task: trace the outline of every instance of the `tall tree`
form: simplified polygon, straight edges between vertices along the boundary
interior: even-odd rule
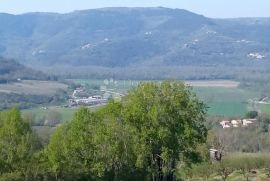
[[[129,92],[122,102],[116,102],[112,101],[101,109],[93,113],[89,110],[85,108],[81,108],[75,115],[72,121],[64,127],[59,127],[52,137],[47,149],[47,155],[51,169],[55,175],[55,179],[67,179],[67,174],[70,179],[77,180],[81,179],[88,180],[94,179],[109,180],[172,180],[176,163],[194,151],[198,144],[205,141],[207,132],[204,125],[205,117],[205,105],[197,99],[195,95],[183,83],[166,81],[161,84],[151,83],[142,84]]]
[[[165,81],[160,84],[154,83],[145,83],[141,84],[136,88],[130,91],[124,100],[124,112],[125,120],[129,126],[134,138],[134,143],[133,147],[136,157],[136,166],[144,168],[152,175],[152,180],[172,180],[176,162],[180,160],[181,156],[186,156],[190,154],[196,146],[197,144],[205,141],[207,135],[207,131],[204,125],[206,110],[206,106],[200,101],[196,97],[191,91],[190,88],[181,83],[174,81]]]
[[[0,163],[1,165],[0,170],[0,174],[7,176],[7,174],[16,173],[16,175],[26,178],[29,176],[30,166],[29,162],[31,162],[32,156],[39,147],[38,141],[36,136],[32,132],[30,125],[25,121],[21,118],[21,114],[19,110],[14,108],[9,111],[0,113]]]

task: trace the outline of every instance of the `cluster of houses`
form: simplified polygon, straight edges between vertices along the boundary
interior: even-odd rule
[[[69,99],[69,106],[71,107],[84,105],[82,106],[91,106],[95,105],[104,104],[108,102],[108,99],[101,97],[103,96],[98,95],[86,97],[78,97],[77,94],[82,92],[85,91],[81,88],[79,88],[75,90],[74,91],[71,97],[73,98]]]
[[[97,96],[93,96],[82,98],[70,99],[69,101],[69,105],[72,106],[78,106],[80,105],[89,106],[101,104],[107,103],[108,100],[103,98],[101,97],[103,96],[95,95]]]
[[[235,128],[243,126],[245,126],[243,127],[251,125],[255,123],[256,123],[257,119],[240,119],[238,120],[224,120],[220,122],[221,127],[224,128],[231,128],[231,127]]]

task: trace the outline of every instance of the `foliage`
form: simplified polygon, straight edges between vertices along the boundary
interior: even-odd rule
[[[0,57],[0,84],[5,83],[15,82],[19,80],[16,79],[26,80],[30,80],[28,79],[35,80],[50,80],[50,77],[48,76],[44,73],[43,72],[34,70],[26,67],[21,64],[20,64],[15,61],[10,59],[6,59],[2,57]]]
[[[46,151],[52,175],[55,175],[55,179],[60,178],[65,179],[69,177],[74,179],[85,178],[111,178],[114,180],[131,180],[141,178],[141,180],[152,179],[160,180],[173,178],[176,163],[183,157],[189,157],[189,152],[194,152],[198,144],[205,141],[207,132],[204,126],[205,114],[205,105],[196,98],[184,84],[176,82],[164,82],[160,84],[150,83],[143,83],[128,93],[123,102],[110,102],[108,105],[94,113],[84,108],[80,109],[75,115],[70,124],[59,127],[52,137]]]
[[[204,126],[205,109],[205,105],[199,101],[195,97],[184,84],[173,82],[164,82],[161,84],[148,83],[140,85],[129,93],[125,100],[126,105],[126,110],[125,115],[126,119],[131,126],[131,130],[134,134],[136,140],[135,145],[136,157],[137,155],[136,165],[140,167],[145,167],[157,179],[161,179],[163,176],[172,174],[174,170],[174,163],[181,158],[179,158],[180,154],[186,155],[189,152],[199,143],[205,141],[206,134],[206,130]]]
[[[26,178],[29,171],[30,163],[32,159],[32,155],[37,151],[39,147],[39,143],[36,136],[32,132],[29,123],[25,122],[21,117],[20,110],[14,108],[9,111],[0,113],[0,163],[1,165],[0,170],[0,174],[2,178],[9,177],[17,177]]]
[[[270,156],[267,154],[258,153],[254,154],[232,153],[229,153],[231,154],[227,155],[219,162],[213,161],[215,162],[206,162],[197,164],[193,164],[190,168],[190,176],[195,179],[198,178],[202,178],[206,180],[210,178],[212,179],[217,177],[218,176],[223,180],[225,181],[229,179],[232,180],[237,180],[234,177],[235,174],[240,173],[244,179],[248,181],[253,174],[252,171],[256,171],[261,170],[265,168],[267,169],[269,167],[270,161]],[[242,177],[239,177],[238,180]]]
[[[249,79],[255,77],[269,75],[268,49],[269,45],[269,18],[224,20],[207,18],[184,10],[163,8],[113,8],[109,9],[78,11],[67,15],[59,14],[33,13],[25,15],[10,15],[4,14],[0,15],[1,22],[9,22],[0,27],[0,55],[11,56],[27,64],[49,70],[54,69],[54,73],[68,77],[83,76],[104,78],[113,77],[131,79],[167,79],[171,78],[188,79],[230,79],[234,78]],[[248,57],[249,53],[258,53],[266,56],[265,61],[256,61],[260,59]]]
[[[257,117],[258,116],[258,112],[256,111],[249,111],[246,115],[247,118],[249,118],[253,119]]]

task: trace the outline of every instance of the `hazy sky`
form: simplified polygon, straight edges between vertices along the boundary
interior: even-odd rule
[[[0,12],[3,12],[15,14],[19,14],[27,12],[56,12],[63,13],[70,12],[76,10],[89,9],[105,7],[153,7],[160,6],[174,8],[186,9],[190,11],[210,17],[222,18],[237,17],[270,17],[270,0],[0,0]]]

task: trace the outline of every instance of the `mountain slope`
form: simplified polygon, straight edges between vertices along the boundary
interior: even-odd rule
[[[19,79],[23,79],[40,80],[44,80],[48,79],[48,76],[47,76],[43,73],[39,71],[36,71],[32,69],[26,67],[21,64],[18,63],[13,60],[9,59],[5,59],[1,57],[0,58],[0,84],[2,83],[6,83],[12,81],[16,81]]]
[[[14,58],[22,63],[33,66],[42,66],[56,67],[69,66],[74,69],[81,66],[86,67],[113,68],[156,67],[161,68],[174,66],[181,67],[185,66],[200,67],[214,67],[218,66],[235,67],[265,67],[269,65],[270,58],[270,18],[217,19],[212,19],[183,10],[178,9],[156,8],[106,8],[93,10],[77,11],[66,14],[44,13],[31,13],[19,15],[0,14],[0,55]]]

